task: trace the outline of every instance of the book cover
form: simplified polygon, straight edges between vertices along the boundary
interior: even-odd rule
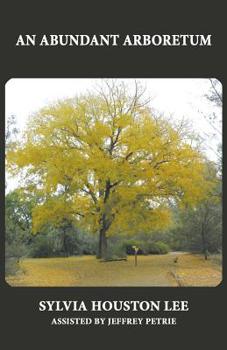
[[[223,220],[223,164],[225,65],[224,13],[221,6],[204,4],[155,4],[150,7],[107,4],[36,4],[15,4],[2,6],[1,35],[1,53],[2,209],[0,294],[2,342],[9,349],[15,344],[23,348],[55,346],[106,348],[112,345],[116,347],[197,347],[215,347],[224,340],[224,295],[226,291],[224,260],[225,254]]]

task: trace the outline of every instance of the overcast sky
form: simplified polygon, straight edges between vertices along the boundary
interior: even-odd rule
[[[151,97],[151,107],[158,112],[175,119],[180,119],[183,117],[190,120],[195,131],[201,136],[206,138],[205,147],[206,153],[210,159],[215,160],[215,154],[212,150],[221,142],[221,135],[215,132],[214,130],[206,120],[203,115],[211,115],[215,112],[221,120],[222,111],[204,97],[208,93],[211,86],[209,79],[182,79],[178,78],[158,79],[137,79],[142,85],[146,87],[146,95]],[[5,88],[6,92],[6,121],[10,115],[15,115],[17,120],[17,125],[20,130],[24,129],[28,117],[42,107],[57,100],[70,97],[93,90],[102,83],[102,79],[78,79],[74,78],[68,79],[48,79],[39,79],[17,78],[8,81]],[[124,81],[128,84],[129,89],[133,89],[135,79],[119,79]]]

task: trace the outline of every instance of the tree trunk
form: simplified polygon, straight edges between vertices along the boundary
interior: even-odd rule
[[[62,238],[63,252],[64,256],[68,256],[67,245],[67,239],[65,229],[63,229],[63,238],[62,236],[63,240]]]
[[[106,232],[107,230],[105,228],[101,228],[99,234],[99,242],[97,258],[100,259],[105,259],[107,256],[107,243]]]
[[[202,238],[203,252],[205,260],[208,260],[208,252],[206,239],[204,229],[202,226],[201,234]]]

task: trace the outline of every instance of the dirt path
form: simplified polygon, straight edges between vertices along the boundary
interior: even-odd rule
[[[221,283],[222,279],[222,270],[221,265],[213,262],[212,257],[207,261],[205,260],[203,256],[196,254],[194,255],[190,254],[181,255],[179,259],[179,263],[175,264],[173,272],[180,286],[202,286],[213,287],[217,286]]]
[[[131,255],[127,261],[109,262],[101,263],[93,256],[61,258],[31,259],[26,259],[21,262],[21,268],[24,272],[14,276],[7,277],[7,282],[13,286],[105,286],[174,286],[179,286],[171,271],[176,268],[179,274],[185,271],[188,271],[193,274],[193,270],[188,270],[188,264],[192,266],[198,270],[198,264],[203,265],[203,262],[191,255],[182,254],[178,254],[178,267],[174,262],[175,253],[165,255],[138,256],[138,266],[134,267],[134,259]],[[215,282],[220,273],[216,271],[210,265],[206,265],[202,268],[209,266],[208,272],[216,276]],[[177,268],[181,265],[182,270]]]

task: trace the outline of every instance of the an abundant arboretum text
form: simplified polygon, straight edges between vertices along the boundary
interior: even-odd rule
[[[118,34],[102,34],[98,35],[76,34],[52,34],[39,36],[35,34],[20,34],[16,40],[16,46],[37,46],[41,47],[52,46],[56,47],[61,46],[65,47],[66,46],[72,47],[73,46],[85,47],[90,46],[111,47],[115,47],[119,46],[128,47],[141,46],[139,47],[176,46],[212,46],[212,34],[203,35],[205,34],[138,34],[126,35],[122,37]]]

